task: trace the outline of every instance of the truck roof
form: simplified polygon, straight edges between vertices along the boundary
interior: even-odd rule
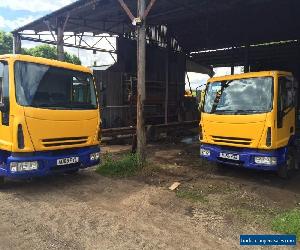
[[[49,59],[27,55],[15,54],[6,54],[4,55],[0,55],[0,59],[11,59],[16,60],[29,62],[41,64],[58,67],[63,68],[80,71],[90,73],[92,73],[92,70],[86,67],[69,63],[56,60]]]
[[[222,81],[239,79],[248,78],[258,77],[269,76],[273,76],[277,74],[292,76],[292,72],[280,71],[272,70],[274,71],[266,71],[254,72],[238,74],[222,76],[218,77],[213,77],[208,80],[208,82]]]

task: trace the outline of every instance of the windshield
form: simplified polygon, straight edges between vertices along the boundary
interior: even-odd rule
[[[25,106],[53,109],[96,109],[97,107],[96,97],[92,75],[88,73],[44,65],[19,61],[15,63],[15,73],[16,95],[17,101],[20,105]]]
[[[272,110],[273,92],[273,77],[259,77],[255,78],[240,79],[227,81],[213,82],[208,84],[206,92],[204,108],[204,113],[229,114],[240,114],[263,113],[268,112]]]

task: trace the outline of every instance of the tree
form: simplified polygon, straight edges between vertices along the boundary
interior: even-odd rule
[[[57,60],[57,53],[56,48],[55,46],[45,45],[38,45],[38,46],[28,49],[22,49],[22,54],[30,55],[38,57],[40,57]],[[7,33],[2,31],[0,31],[0,54],[9,54],[13,53],[13,37],[11,33]],[[81,62],[79,58],[75,55],[70,54],[66,52],[65,53],[65,61],[71,63],[79,65],[81,65]]]
[[[31,55],[36,57],[40,57],[58,60],[56,47],[48,45],[40,45],[29,49],[24,49],[23,53],[29,55]],[[81,62],[79,58],[75,55],[70,54],[66,52],[65,53],[65,61],[71,63],[79,65],[81,65]]]
[[[2,31],[0,31],[0,54],[8,54],[12,53],[13,47],[13,35],[12,37],[11,33],[7,33]]]

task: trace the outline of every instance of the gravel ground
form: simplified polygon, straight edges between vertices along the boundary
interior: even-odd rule
[[[7,181],[0,191],[0,249],[130,249],[239,249],[239,234],[244,233],[252,233],[267,232],[260,228],[250,225],[235,224],[235,222],[227,218],[225,214],[217,213],[207,205],[203,206],[176,197],[175,192],[168,190],[168,186],[174,181],[198,183],[213,185],[217,182],[222,190],[222,183],[243,183],[241,192],[255,193],[262,185],[267,187],[260,192],[265,196],[272,196],[280,183],[273,186],[263,176],[261,183],[254,181],[253,174],[243,173],[239,176],[227,172],[215,175],[209,171],[209,176],[214,176],[213,181],[196,168],[190,166],[192,160],[195,164],[198,148],[189,148],[184,152],[179,148],[183,146],[167,145],[164,149],[152,147],[152,157],[156,162],[173,163],[174,169],[168,175],[160,172],[161,176],[142,176],[126,179],[117,179],[103,177],[95,173],[93,169],[84,170],[76,175],[67,175],[55,176],[27,181]],[[283,188],[284,199],[294,199],[296,191],[287,190]],[[221,198],[214,193],[208,197],[219,201],[211,204],[215,206],[220,203]],[[112,147],[103,151],[119,152],[122,148]],[[274,200],[279,199],[280,194],[276,193]],[[185,158],[186,162],[173,160]],[[291,187],[296,188],[293,183]]]
[[[238,244],[233,241],[223,240],[207,232],[203,226],[188,216],[179,213],[182,208],[181,202],[171,193],[161,188],[151,186],[132,180],[114,180],[102,177],[89,170],[74,176],[58,176],[24,182],[8,182],[0,193],[0,211],[1,215],[0,234],[0,249],[7,249],[201,249],[228,249]]]

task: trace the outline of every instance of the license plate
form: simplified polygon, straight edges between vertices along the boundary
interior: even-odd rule
[[[238,154],[228,153],[220,153],[220,158],[228,159],[233,160],[239,161],[237,160],[239,160],[239,156]]]
[[[71,157],[67,158],[59,159],[57,161],[57,165],[61,166],[62,165],[66,165],[73,164],[79,162],[79,157]]]

